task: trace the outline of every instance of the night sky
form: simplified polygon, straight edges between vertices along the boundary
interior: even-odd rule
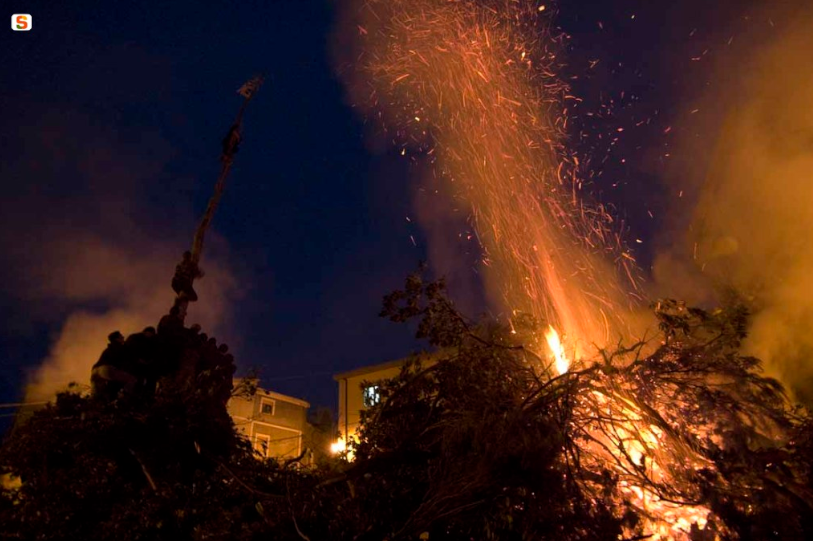
[[[50,296],[33,286],[41,276],[62,272],[55,254],[80,252],[81,244],[64,249],[62,232],[78,227],[125,249],[131,240],[150,259],[150,238],[180,253],[188,246],[217,174],[219,145],[241,101],[234,91],[254,73],[264,72],[268,80],[248,110],[241,148],[214,225],[216,250],[228,261],[236,281],[228,320],[218,338],[233,346],[240,368],[259,367],[266,387],[335,409],[336,391],[331,374],[404,356],[417,347],[410,329],[377,318],[382,296],[397,287],[427,254],[424,231],[409,217],[419,180],[410,163],[391,148],[365,140],[365,122],[350,107],[331,64],[329,50],[336,3],[319,0],[277,2],[173,2],[148,4],[143,2],[4,2],[6,22],[12,13],[32,13],[34,30],[25,33],[0,30],[0,51],[0,183],[0,247],[6,255],[0,275],[0,403],[20,400],[26,375],[46,357],[67,316],[75,310],[109,310],[116,302],[87,295]],[[557,23],[569,36],[566,73],[588,112],[612,101],[612,114],[574,120],[574,131],[611,132],[620,126],[630,128],[612,151],[573,141],[601,173],[592,189],[628,225],[630,237],[642,240],[636,254],[646,270],[672,187],[666,185],[676,169],[662,158],[674,134],[696,128],[687,112],[702,92],[718,53],[743,26],[768,27],[765,19],[749,20],[751,3],[743,0],[673,2],[573,0],[560,3]],[[468,310],[484,310],[476,293],[458,286],[459,303]],[[165,262],[167,308],[173,297],[168,285],[175,261]],[[112,274],[111,280],[139,280],[137,273]],[[672,162],[702,159],[673,153]]]

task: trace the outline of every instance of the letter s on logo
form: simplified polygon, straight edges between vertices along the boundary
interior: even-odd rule
[[[32,27],[32,18],[31,14],[13,14],[11,18],[11,26],[12,30],[17,31],[30,31]]]

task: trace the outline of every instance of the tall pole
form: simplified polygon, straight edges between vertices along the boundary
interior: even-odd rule
[[[195,279],[203,277],[198,267],[201,258],[205,236],[223,193],[226,181],[241,139],[242,120],[246,109],[250,101],[258,91],[263,82],[263,76],[255,76],[244,84],[237,92],[245,98],[239,110],[235,121],[223,141],[223,146],[221,154],[221,169],[212,194],[194,236],[190,257],[185,254],[183,259],[177,268],[173,286],[177,293],[175,305],[179,310],[179,317],[183,320],[186,314],[188,303],[196,301],[196,296],[192,291],[192,286]]]

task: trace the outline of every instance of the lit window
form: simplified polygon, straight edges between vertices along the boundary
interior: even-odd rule
[[[365,407],[370,407],[375,405],[380,402],[379,388],[376,384],[372,386],[368,386],[363,389],[363,403]]]

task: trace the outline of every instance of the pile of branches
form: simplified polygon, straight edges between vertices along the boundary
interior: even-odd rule
[[[552,375],[547,362],[524,345],[539,343],[537,322],[514,323],[513,328],[472,322],[463,317],[445,296],[443,282],[425,282],[415,274],[408,279],[404,290],[386,297],[383,315],[395,321],[418,320],[418,335],[437,349],[435,355],[418,357],[397,378],[379,384],[380,404],[363,412],[359,443],[353,450],[355,458],[347,473],[361,506],[356,511],[370,529],[395,538],[420,536],[501,539],[643,539],[656,535],[689,539],[804,539],[813,533],[813,493],[811,489],[810,418],[804,410],[792,406],[778,381],[762,376],[759,360],[739,354],[747,323],[747,310],[736,304],[709,313],[667,299],[654,307],[662,330],[655,347],[645,342],[598,353],[593,361],[582,361],[561,377]]]
[[[805,411],[791,405],[780,383],[762,375],[759,359],[739,354],[746,327],[748,312],[739,304],[709,312],[666,299],[654,306],[661,330],[660,344],[651,355],[641,356],[644,342],[609,353],[601,350],[600,361],[566,375],[570,386],[568,442],[564,458],[586,492],[597,498],[611,489],[615,503],[632,506],[641,521],[635,532],[676,536],[689,531],[698,539],[732,538],[755,539],[802,539],[812,528],[813,494],[810,489],[809,455],[797,442],[810,419]],[[592,477],[601,470],[603,478]]]
[[[288,478],[305,479],[289,465],[259,460],[249,441],[239,436],[225,405],[232,387],[233,358],[196,327],[181,329],[188,339],[171,359],[165,350],[147,361],[168,363],[179,371],[166,374],[153,395],[121,393],[114,402],[70,392],[57,395],[55,402],[40,410],[6,437],[0,450],[0,524],[0,539],[121,540],[152,539],[250,539],[256,532],[272,529],[297,537],[288,508],[278,518],[264,510],[285,501]],[[184,364],[192,366],[188,374],[178,377]],[[238,385],[234,393],[252,392]]]
[[[658,342],[598,352],[595,359],[577,362],[566,374],[554,375],[540,345],[538,321],[514,321],[512,329],[493,322],[472,322],[459,313],[446,296],[442,282],[424,281],[418,273],[408,278],[404,289],[386,297],[381,315],[397,322],[417,322],[418,337],[427,341],[433,352],[416,355],[394,379],[376,382],[381,402],[364,410],[357,442],[351,444],[352,460],[325,461],[310,470],[258,457],[234,429],[214,380],[201,372],[195,386],[168,387],[148,402],[103,404],[66,393],[9,437],[0,449],[0,474],[15,474],[19,485],[0,491],[1,537],[12,539],[302,539],[405,540],[409,539],[560,540],[648,539],[657,535],[689,539],[805,539],[813,537],[813,421],[805,411],[791,406],[779,383],[761,375],[759,360],[739,354],[749,314],[736,304],[710,313],[665,300],[654,308],[662,326]]]

